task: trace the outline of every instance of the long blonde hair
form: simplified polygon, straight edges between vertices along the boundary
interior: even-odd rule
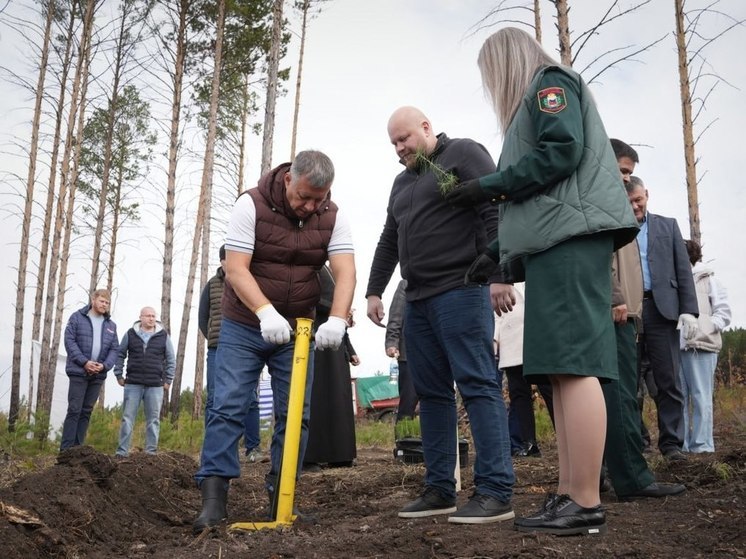
[[[531,35],[517,28],[507,27],[496,32],[487,39],[480,50],[478,61],[484,88],[490,100],[504,136],[526,91],[538,69],[548,65],[560,65],[557,61],[551,58]]]

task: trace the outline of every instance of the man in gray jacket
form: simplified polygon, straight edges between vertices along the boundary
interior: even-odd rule
[[[684,440],[683,417],[683,399],[679,378],[680,359],[679,352],[679,328],[684,339],[689,339],[696,334],[698,310],[697,298],[685,243],[675,219],[647,212],[648,192],[640,178],[632,176],[626,186],[629,199],[640,227],[637,243],[640,252],[643,281],[643,329],[640,339],[643,352],[648,356],[653,372],[657,393],[654,398],[657,410],[659,432],[658,447],[663,456],[670,460],[687,459],[681,451]]]

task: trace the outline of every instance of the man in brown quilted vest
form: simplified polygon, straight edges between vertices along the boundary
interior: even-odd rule
[[[271,500],[274,494],[283,450],[294,345],[291,337],[297,317],[313,318],[320,295],[319,272],[327,261],[336,280],[329,320],[317,326],[311,351],[338,348],[346,331],[356,281],[354,255],[349,223],[331,198],[330,191],[334,176],[334,167],[329,157],[318,151],[301,151],[293,162],[279,165],[261,178],[258,185],[238,197],[228,224],[226,239],[225,287],[222,298],[222,318],[215,369],[213,409],[207,422],[201,457],[201,466],[195,477],[202,493],[203,510],[192,526],[195,533],[218,524],[228,516],[226,508],[229,480],[240,476],[237,445],[243,431],[243,422],[251,394],[255,391],[262,370],[266,365],[272,378],[275,422],[270,451],[271,464],[265,483]],[[313,362],[309,360],[298,467],[302,464],[307,439],[310,395],[313,377]]]

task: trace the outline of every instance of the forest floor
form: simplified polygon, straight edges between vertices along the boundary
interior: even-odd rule
[[[605,535],[561,538],[544,535],[524,535],[513,530],[512,521],[478,526],[449,524],[444,516],[410,520],[397,518],[396,511],[421,491],[424,469],[421,465],[406,465],[394,459],[390,448],[359,448],[355,466],[302,474],[295,495],[300,511],[314,515],[316,524],[296,522],[289,526],[252,532],[228,530],[230,523],[266,520],[267,504],[263,484],[267,463],[244,464],[241,478],[233,481],[229,492],[229,522],[195,537],[190,526],[201,508],[200,495],[192,479],[198,465],[193,457],[166,451],[153,456],[138,451],[123,461],[82,446],[62,453],[48,465],[28,474],[29,465],[0,457],[0,542],[3,559],[30,558],[139,558],[170,559],[215,558],[443,558],[532,558],[577,557],[600,558],[746,558],[746,439],[742,425],[716,433],[716,454],[692,455],[687,462],[666,463],[656,453],[647,457],[659,480],[684,483],[688,490],[683,496],[660,500],[618,502],[611,491],[602,495],[609,529]],[[556,449],[545,443],[542,458],[515,458],[516,480],[513,503],[517,515],[532,513],[557,482]],[[473,483],[466,467],[459,504],[468,498]]]

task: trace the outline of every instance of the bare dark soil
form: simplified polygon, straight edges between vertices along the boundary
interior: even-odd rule
[[[746,442],[741,428],[716,435],[717,453],[692,456],[689,461],[667,464],[654,454],[649,458],[659,480],[683,482],[689,490],[683,497],[620,503],[611,492],[603,495],[610,529],[605,536],[561,538],[518,534],[510,522],[477,526],[449,525],[444,517],[403,521],[395,515],[399,507],[420,492],[424,469],[419,465],[405,465],[394,460],[390,448],[360,448],[356,466],[303,474],[296,491],[300,511],[313,514],[318,524],[298,523],[287,527],[256,532],[230,531],[227,524],[194,537],[190,527],[200,508],[200,496],[192,478],[197,466],[194,458],[166,451],[154,457],[140,452],[120,461],[85,446],[62,453],[54,464],[35,473],[20,475],[23,464],[0,464],[5,480],[0,496],[0,554],[4,559],[29,558],[267,558],[480,558],[538,558],[571,557],[608,558],[746,558]],[[513,504],[517,515],[533,512],[556,481],[556,450],[545,446],[543,458],[515,459],[517,479]],[[266,504],[262,480],[268,464],[246,464],[241,478],[233,481],[229,496],[229,523],[265,520]],[[471,476],[465,473],[460,503],[470,495]]]

